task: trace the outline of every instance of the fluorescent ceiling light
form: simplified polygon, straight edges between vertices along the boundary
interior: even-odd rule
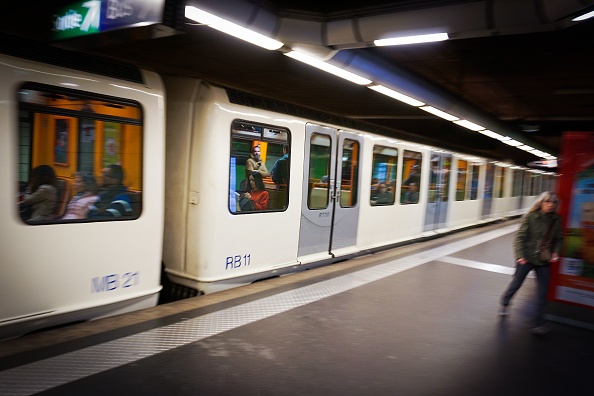
[[[457,117],[448,113],[442,111],[430,106],[422,106],[424,107],[419,107],[423,110],[430,113],[442,118],[448,121],[454,121],[459,119],[459,117]]]
[[[337,76],[352,82],[356,84],[363,85],[371,84],[373,82],[370,80],[325,62],[321,60],[298,51],[291,51],[284,54],[287,56]]]
[[[265,36],[223,19],[192,6],[185,6],[185,17],[235,37],[269,50],[276,50],[280,48],[284,45],[283,43]]]
[[[502,135],[499,134],[490,130],[482,130],[477,132],[487,136],[501,141],[505,140],[509,140],[511,138],[507,138]]]
[[[594,16],[594,11],[592,11],[587,13],[572,19],[572,21],[580,21],[588,19]]]
[[[523,143],[516,140],[509,138],[511,139],[506,140],[502,140],[502,142],[511,146],[513,146],[515,147],[523,145]]]
[[[375,91],[383,94],[392,98],[400,101],[415,107],[422,106],[426,103],[422,102],[403,94],[388,88],[381,85],[375,85],[367,87]]]
[[[467,120],[458,120],[453,122],[455,123],[466,128],[476,131],[484,130],[485,128],[477,124],[471,122]]]
[[[427,34],[423,35],[407,36],[391,38],[384,39],[374,40],[374,44],[377,46],[385,46],[400,45],[420,43],[430,42],[441,41],[447,40],[449,37],[447,33],[436,33],[434,34]]]
[[[530,152],[528,151],[534,150],[534,147],[533,147],[526,145],[520,145],[522,146],[518,146],[516,147],[525,151],[526,151]]]

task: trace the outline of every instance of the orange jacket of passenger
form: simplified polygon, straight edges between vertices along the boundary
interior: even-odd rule
[[[268,191],[264,190],[254,190],[249,193],[251,196],[250,201],[251,199],[254,203],[254,209],[257,210],[264,210],[268,209],[269,197]]]

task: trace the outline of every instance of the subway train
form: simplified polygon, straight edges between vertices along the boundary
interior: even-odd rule
[[[156,306],[163,285],[175,285],[196,294],[210,293],[388,248],[524,213],[538,193],[554,187],[555,175],[370,132],[364,125],[190,78],[169,76],[110,59],[13,39],[0,41],[0,120],[0,179],[5,188],[0,190],[0,243],[2,274],[0,278],[0,339],[15,337],[34,330]],[[122,196],[106,194],[121,188]],[[82,197],[89,197],[89,205],[82,206]]]

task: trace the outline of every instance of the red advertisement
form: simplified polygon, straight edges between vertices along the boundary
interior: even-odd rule
[[[567,132],[562,135],[559,173],[561,174],[557,190],[562,202],[561,211],[564,221],[564,239],[562,256],[558,266],[552,268],[552,279],[550,292],[554,301],[561,301],[586,307],[594,308],[594,132]]]

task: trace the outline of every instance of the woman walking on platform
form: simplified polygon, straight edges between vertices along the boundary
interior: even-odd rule
[[[550,268],[549,263],[558,261],[562,240],[562,224],[561,217],[557,212],[559,205],[559,200],[556,194],[552,192],[544,192],[537,199],[532,207],[523,217],[513,243],[514,255],[516,259],[515,272],[511,281],[501,298],[500,316],[507,316],[510,300],[521,286],[528,273],[532,270],[536,271],[537,281],[537,302],[534,322],[530,332],[536,334],[545,334],[549,332],[544,320],[544,311],[547,299],[550,275]]]

